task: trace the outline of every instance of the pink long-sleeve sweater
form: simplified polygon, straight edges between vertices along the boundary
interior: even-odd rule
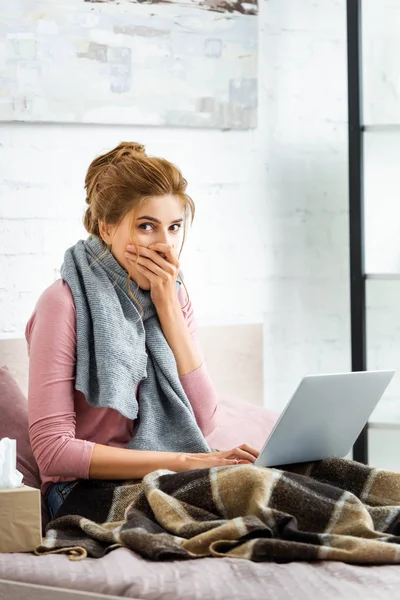
[[[76,343],[76,318],[75,307],[70,287],[62,280],[58,280],[42,294],[26,327],[26,337],[30,359],[28,400],[29,418],[29,431],[32,450],[38,465],[42,481],[42,492],[45,494],[51,483],[89,477],[89,470],[94,443],[125,448],[134,433],[134,422],[124,417],[114,409],[93,407],[88,404],[83,394],[75,389]],[[204,435],[208,435],[216,428],[215,419],[217,404],[217,395],[203,363],[198,369],[180,378],[182,385],[191,404],[198,424]],[[196,326],[191,302],[182,310],[193,341],[198,348]],[[182,307],[186,302],[184,290],[180,288],[178,294]]]

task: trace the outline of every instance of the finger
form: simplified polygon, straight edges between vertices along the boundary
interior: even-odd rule
[[[243,444],[239,446],[228,451],[223,451],[226,453],[233,454],[233,453],[237,454],[238,450],[242,450],[247,453],[251,455],[255,458],[257,458],[260,454],[258,450],[253,447],[252,447],[247,444]]]
[[[129,252],[125,252],[124,254],[125,258],[127,258],[130,262],[135,263],[137,258],[137,256],[136,252],[131,251]]]
[[[239,464],[243,464],[242,461],[241,461],[237,459],[220,459],[216,461],[216,462],[218,466],[238,466]]]
[[[162,254],[166,254],[166,251],[171,247],[164,244],[160,245],[165,247],[164,251],[156,249],[157,250],[153,250],[151,246],[148,247],[141,245],[128,244],[126,248],[127,251],[131,252],[151,258],[155,255],[159,256]]]
[[[127,254],[130,253],[134,256],[140,256],[144,257],[158,265],[164,270],[168,270],[170,265],[179,267],[179,263],[175,264],[176,261],[168,260],[168,257],[165,258],[156,251],[150,250],[143,246],[139,246],[127,245]]]
[[[129,246],[127,247],[132,249],[130,250],[125,252],[124,255],[129,261],[136,265],[141,264],[150,268],[150,264],[145,263],[141,259],[142,255],[139,248],[139,254],[134,248],[133,250],[134,246]],[[164,265],[168,268],[169,268],[169,263],[166,262],[168,261],[164,261]],[[161,264],[159,266],[162,268]],[[156,263],[155,262],[153,261],[155,265]]]
[[[171,245],[163,243],[156,243],[152,244],[148,247],[150,251],[160,252],[166,256],[168,261],[175,265],[175,266],[179,267],[179,263],[175,247]]]
[[[151,284],[153,284],[157,283],[157,279],[159,282],[159,277],[156,275],[151,271],[145,267],[139,264],[136,264],[136,267],[139,272],[143,273],[144,276],[148,279]]]
[[[140,256],[137,257],[136,265],[140,265],[145,267],[151,271],[156,275],[163,278],[170,277],[175,277],[176,273],[176,268],[169,263],[165,261],[163,266],[161,266],[156,263],[150,259]]]
[[[235,448],[229,452],[229,456],[233,456],[237,458],[242,459],[248,460],[251,462],[255,462],[256,458],[255,456],[239,447],[238,447],[236,448]]]
[[[224,458],[220,456],[210,456],[208,453],[200,455],[191,455],[191,459],[193,462],[197,462],[201,464],[206,464],[210,466],[210,461],[213,466],[225,466],[236,465],[240,464],[239,459],[229,458]]]
[[[254,462],[254,457],[249,455],[246,457],[241,457],[237,454],[241,452],[240,448],[236,448],[228,451],[214,451],[213,455],[214,454],[213,458],[218,459],[222,459],[223,461],[227,461],[239,464],[249,464]],[[207,457],[207,454],[204,456]]]
[[[248,460],[249,462],[253,463],[256,461],[256,457],[252,455],[252,454],[242,450],[239,450],[241,451],[237,453],[237,457],[240,459]]]
[[[250,453],[251,454],[256,458],[258,457],[260,453],[258,450],[251,446],[247,444],[242,444],[241,443],[240,448]]]
[[[149,250],[153,250],[153,251],[166,253],[174,250],[174,245],[158,242],[156,243],[150,244],[148,247]]]

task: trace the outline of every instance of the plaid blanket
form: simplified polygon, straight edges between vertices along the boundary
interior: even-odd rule
[[[161,470],[149,474],[140,481],[116,481],[82,480],[73,488],[55,519],[47,526],[45,539],[35,553],[42,554],[65,552],[73,561],[88,557],[99,557],[119,546],[128,547],[144,557],[154,560],[199,558],[208,556],[221,557],[236,557],[256,561],[297,561],[334,560],[352,563],[377,564],[400,563],[400,474],[376,469],[345,459],[329,459],[323,461],[274,469],[243,465],[196,470],[179,473]]]

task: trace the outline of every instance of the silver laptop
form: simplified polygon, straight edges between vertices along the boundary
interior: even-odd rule
[[[254,465],[268,467],[318,460],[331,457],[346,457],[394,375],[394,371],[365,371],[340,374],[306,376],[302,381],[274,427]]]

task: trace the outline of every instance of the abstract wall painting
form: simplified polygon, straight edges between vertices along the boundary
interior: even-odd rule
[[[258,9],[257,0],[187,0],[177,1],[155,0],[13,0],[3,11],[0,27],[0,121],[100,123],[174,127],[196,127],[226,129],[248,129],[256,126],[257,104],[257,65]]]

